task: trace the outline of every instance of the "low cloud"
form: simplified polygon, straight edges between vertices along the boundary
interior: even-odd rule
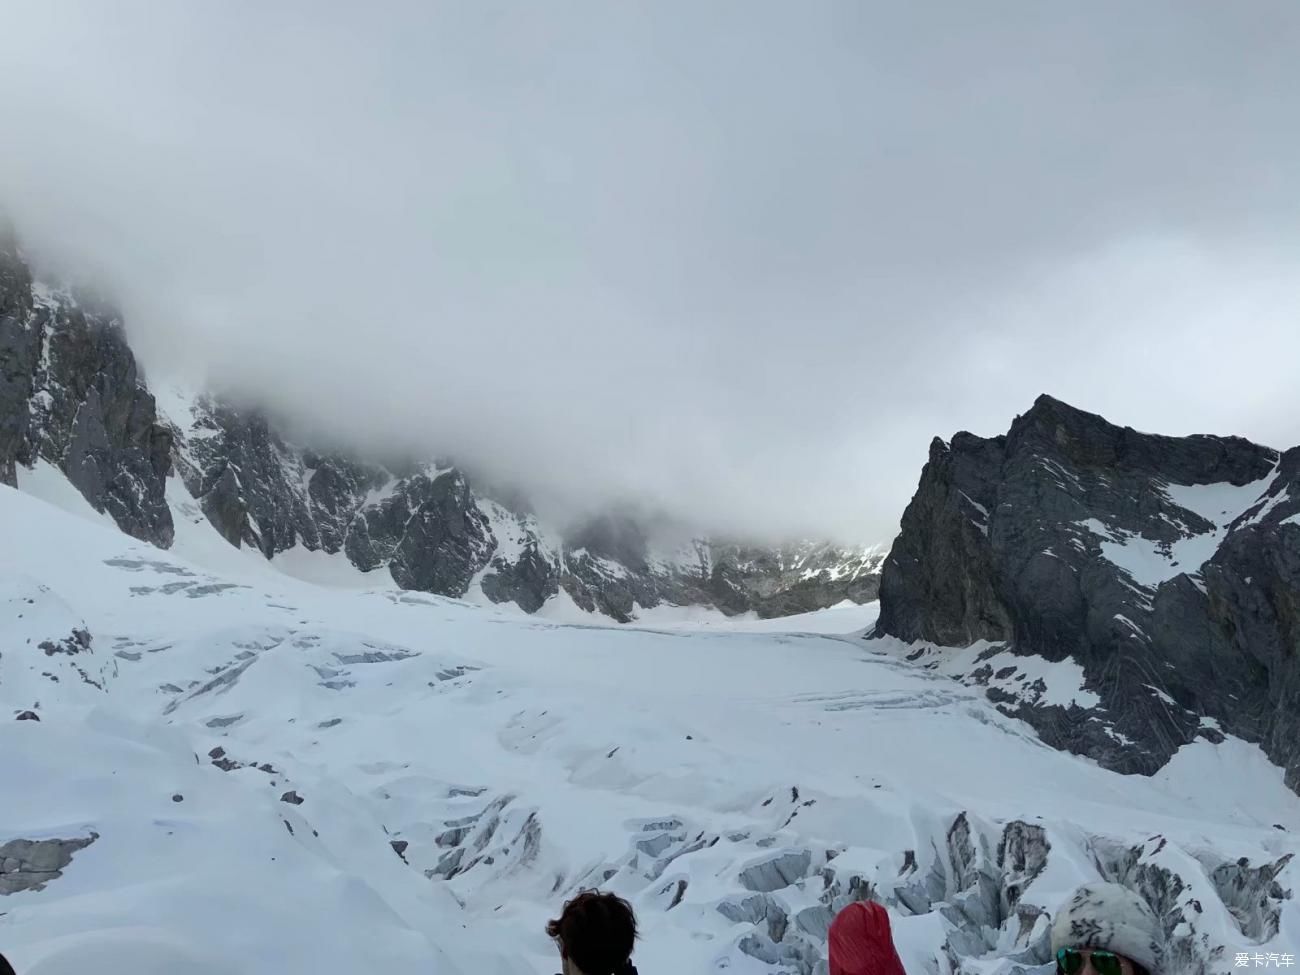
[[[0,100],[0,198],[37,260],[107,286],[127,313],[132,337],[150,373],[238,388],[322,432],[370,446],[448,453],[489,474],[580,507],[628,497],[721,530],[888,541],[935,434],[1000,432],[1043,391],[1146,430],[1243,434],[1281,447],[1300,442],[1300,394],[1292,377],[1300,352],[1300,219],[1293,184],[1300,160],[1292,97],[1299,83],[1300,13],[1290,2],[1252,4],[931,5],[890,11],[860,4],[560,5],[382,3],[118,4],[10,3],[0,44],[7,96]]]

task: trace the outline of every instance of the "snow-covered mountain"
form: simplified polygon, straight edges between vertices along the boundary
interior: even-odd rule
[[[295,548],[341,554],[362,572],[386,570],[401,588],[460,598],[478,592],[494,603],[511,602],[532,613],[555,598],[624,622],[659,604],[713,606],[733,615],[752,611],[764,618],[825,608],[846,599],[860,603],[875,599],[883,550],[804,542],[768,548],[686,535],[623,511],[610,511],[563,528],[546,525],[516,496],[474,489],[468,476],[447,459],[421,465],[370,464],[291,446],[261,417],[206,398],[182,395],[163,398],[163,411],[173,432],[177,471],[210,520],[232,544],[251,546],[270,558]]]
[[[836,908],[872,896],[890,908],[903,961],[911,974],[1046,972],[1048,917],[1076,884],[1101,875],[1135,887],[1156,907],[1174,946],[1170,974],[1231,971],[1237,954],[1290,952],[1300,932],[1300,908],[1292,897],[1300,804],[1259,748],[1232,736],[1186,742],[1155,776],[1124,776],[1043,744],[1032,728],[949,676],[904,659],[910,644],[856,638],[874,619],[872,605],[767,621],[722,616],[626,626],[565,625],[545,616],[400,590],[381,575],[351,574],[357,588],[315,585],[282,573],[259,553],[230,546],[176,481],[166,499],[176,528],[169,551],[127,536],[50,465],[17,472],[23,491],[0,486],[0,783],[0,947],[25,975],[105,975],[385,971],[397,975],[553,972],[557,961],[542,926],[578,888],[598,884],[632,899],[644,928],[635,959],[644,971],[824,974],[826,928]],[[1070,664],[1042,664],[1043,681],[1060,694],[1079,673]]]
[[[731,614],[785,615],[875,598],[883,549],[807,543],[768,547],[693,535],[624,510],[609,510],[567,525],[546,525],[517,497],[474,482],[450,460],[375,463],[293,442],[265,416],[206,395],[148,386],[139,371],[118,315],[67,292],[35,283],[12,237],[0,238],[0,483],[16,484],[17,470],[44,461],[62,470],[93,507],[110,515],[122,531],[166,549],[176,531],[166,499],[170,478],[177,477],[226,541],[273,558],[289,553],[326,553],[347,566],[391,577],[402,589],[514,603],[530,613],[555,600],[625,621],[662,604],[714,607]]]
[[[1002,436],[988,440],[961,432],[948,443],[936,440],[883,572],[878,633],[913,643],[911,657],[982,688],[1001,710],[1030,722],[1048,744],[1078,752],[1119,771],[1152,774],[1189,742],[1231,734],[1256,743],[1285,770],[1290,788],[1300,787],[1300,447],[1283,453],[1236,438],[1157,436],[1123,428],[1044,396]],[[1069,669],[1077,678],[1056,686]]]
[[[1141,435],[1044,397],[1001,438],[936,441],[875,596],[882,553],[809,543],[770,548],[680,534],[618,510],[559,527],[445,460],[368,462],[294,442],[265,417],[198,394],[146,386],[115,314],[65,291],[36,285],[11,242],[0,248],[0,776],[0,947],[25,975],[347,972],[549,973],[557,962],[543,924],[574,891],[598,884],[633,900],[645,931],[636,959],[645,971],[825,974],[825,932],[836,909],[867,896],[887,904],[911,975],[1046,975],[1049,919],[1073,886],[1101,875],[1137,890],[1158,913],[1171,947],[1167,975],[1218,973],[1295,950],[1300,911],[1293,897],[1300,801],[1294,793],[1300,556],[1300,450],[1282,454],[1238,440]]]

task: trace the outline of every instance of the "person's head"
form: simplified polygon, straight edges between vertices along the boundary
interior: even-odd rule
[[[830,975],[904,975],[904,968],[893,943],[888,913],[880,903],[860,901],[848,905],[835,916],[828,930],[828,958]]]
[[[1082,886],[1071,895],[1056,916],[1051,931],[1051,946],[1059,975],[1160,975],[1165,947],[1160,922],[1150,907],[1135,893],[1117,884],[1100,882]]]
[[[565,904],[560,917],[547,923],[547,934],[557,942],[564,964],[564,975],[619,975],[630,970],[630,959],[637,934],[636,920],[631,904],[615,895],[591,890],[582,892]]]

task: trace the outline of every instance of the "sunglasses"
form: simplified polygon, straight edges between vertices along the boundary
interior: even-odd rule
[[[1073,948],[1061,948],[1056,952],[1057,969],[1058,975],[1078,975],[1085,966],[1085,955],[1083,951]],[[1119,956],[1112,952],[1103,950],[1091,950],[1088,959],[1097,975],[1122,975],[1122,964]]]

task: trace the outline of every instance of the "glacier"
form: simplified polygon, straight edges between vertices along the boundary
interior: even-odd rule
[[[92,958],[103,975],[319,972],[554,972],[559,961],[542,927],[576,889],[598,885],[632,899],[644,930],[634,958],[643,972],[824,973],[826,928],[835,909],[869,895],[890,907],[901,957],[911,975],[1045,971],[1047,918],[1075,885],[1100,875],[1139,888],[1165,918],[1178,972],[1229,972],[1237,953],[1293,951],[1300,920],[1292,890],[1300,803],[1258,748],[1234,738],[1188,744],[1154,777],[1124,776],[1044,745],[1030,726],[999,712],[980,690],[912,660],[919,647],[893,639],[859,640],[876,616],[874,603],[767,621],[664,608],[623,627],[579,611],[539,613],[375,586],[373,576],[270,562],[221,538],[183,489],[167,491],[177,534],[168,551],[120,533],[51,467],[37,467],[0,492],[0,784],[0,948],[23,974],[70,975]],[[1035,666],[1047,693],[1078,693],[1070,661]]]

